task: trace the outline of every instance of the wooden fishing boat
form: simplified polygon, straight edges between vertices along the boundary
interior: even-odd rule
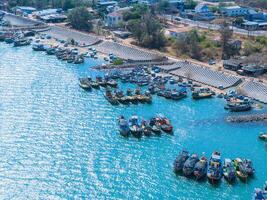
[[[148,137],[152,135],[152,129],[146,121],[142,121],[141,126],[142,129],[145,136],[149,136]]]
[[[119,105],[119,103],[118,98],[115,97],[110,90],[106,90],[106,91],[105,95],[104,95],[107,100],[113,105]]]
[[[130,134],[130,130],[128,121],[122,116],[121,117],[120,116],[118,120],[119,130],[120,134],[124,137],[128,137]]]
[[[83,89],[89,91],[93,90],[92,89],[90,82],[88,78],[80,78],[79,81],[79,86]]]
[[[209,161],[208,166],[207,175],[208,179],[212,184],[217,182],[221,179],[223,172],[222,167],[221,154],[219,152],[215,151],[216,152],[213,152]]]
[[[197,154],[192,154],[186,161],[184,164],[183,169],[183,175],[188,177],[189,176],[193,175],[194,171],[194,168],[196,164],[199,160],[199,158]]]
[[[194,168],[194,175],[196,178],[196,180],[199,180],[203,178],[207,175],[207,170],[208,162],[206,157],[204,156],[202,156],[198,162],[196,164]]]
[[[129,120],[129,124],[131,133],[134,137],[141,138],[142,136],[143,131],[140,124],[139,119],[137,116],[132,116]]]
[[[248,178],[248,175],[245,169],[245,167],[242,160],[243,159],[237,158],[233,160],[233,164],[235,168],[237,177],[241,180],[241,181],[246,182]]]
[[[210,90],[205,88],[206,89],[201,88],[200,90],[192,92],[192,98],[196,100],[201,99],[207,98],[211,98],[213,95],[213,94]]]
[[[226,159],[224,160],[223,171],[223,175],[226,181],[230,183],[233,183],[236,179],[236,174],[234,166],[231,160],[232,159]]]
[[[189,157],[190,155],[188,151],[184,150],[183,151],[182,150],[176,158],[173,164],[173,168],[175,173],[180,173],[182,170],[184,166],[184,164]]]

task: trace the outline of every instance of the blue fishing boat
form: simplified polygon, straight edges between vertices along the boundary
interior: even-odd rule
[[[128,137],[130,134],[130,130],[128,121],[122,116],[120,118],[119,116],[118,122],[119,126],[119,130],[120,134],[124,137]]]
[[[209,161],[208,165],[207,176],[209,180],[211,183],[215,183],[219,181],[222,177],[223,172],[222,167],[221,154],[219,152],[215,151],[216,152],[213,152]]]
[[[175,160],[173,164],[173,168],[175,173],[178,173],[182,171],[185,163],[187,159],[188,159],[190,155],[188,151],[184,150],[182,151],[181,151]]]
[[[133,116],[129,119],[129,123],[130,131],[133,136],[138,138],[142,137],[142,131],[143,133],[141,126],[141,124],[140,124],[138,116],[135,115]]]
[[[194,175],[196,178],[196,180],[199,180],[203,178],[207,175],[207,171],[208,161],[206,157],[204,156],[202,156],[198,162],[196,164],[194,168]]]
[[[184,164],[183,169],[183,175],[185,176],[189,176],[193,175],[194,171],[194,168],[196,164],[199,160],[199,158],[197,154],[192,154],[186,161]]]

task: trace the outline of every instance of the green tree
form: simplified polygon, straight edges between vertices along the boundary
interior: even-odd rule
[[[160,0],[157,6],[157,9],[159,13],[165,12],[170,9],[170,4],[168,0]]]
[[[89,13],[85,7],[77,7],[70,11],[69,16],[68,14],[68,19],[72,27],[76,29],[81,30],[90,31],[92,28],[92,23],[91,21],[92,17],[90,13]]]

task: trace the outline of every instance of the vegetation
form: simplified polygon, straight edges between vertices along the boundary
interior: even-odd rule
[[[71,10],[71,11],[68,15],[68,19],[72,27],[79,30],[90,31],[92,28],[92,23],[91,21],[92,17],[90,13],[89,13],[85,7],[78,7]]]
[[[122,65],[123,64],[123,60],[120,58],[116,58],[113,62],[114,65]]]
[[[164,32],[162,26],[155,16],[150,11],[146,5],[136,5],[129,11],[125,13],[123,17],[126,22],[126,26],[128,30],[132,32],[133,36],[136,38],[139,45],[150,48],[160,48],[164,46],[165,42]]]
[[[176,55],[181,56],[185,55],[190,57],[191,58],[199,60],[209,60],[209,59],[217,57],[220,50],[219,44],[216,42],[210,39],[205,36],[207,34],[203,33],[199,33],[197,30],[193,30],[176,39],[172,39],[171,43],[176,52]]]
[[[192,0],[186,0],[185,3],[185,9],[194,9],[196,7],[198,3],[196,1]]]

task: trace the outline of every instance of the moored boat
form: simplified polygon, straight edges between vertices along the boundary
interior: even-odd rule
[[[124,137],[128,137],[130,134],[130,130],[128,122],[122,115],[120,118],[119,116],[118,122],[119,126],[119,130],[120,134]]]
[[[237,177],[242,181],[246,182],[248,178],[248,175],[246,171],[245,166],[242,160],[243,159],[237,158],[233,160],[233,162],[236,172]]]
[[[173,164],[173,168],[175,173],[177,173],[181,172],[184,166],[184,164],[189,157],[190,155],[188,151],[184,150],[183,151],[182,150],[176,158]]]
[[[259,139],[263,140],[267,140],[267,133],[263,132],[261,132],[258,137],[259,137]]]
[[[207,175],[207,168],[208,162],[206,157],[204,156],[202,156],[198,162],[196,164],[194,168],[194,175],[196,178],[196,180],[199,180],[203,178]]]
[[[209,161],[208,165],[207,176],[209,180],[211,183],[215,183],[219,181],[221,178],[223,173],[222,168],[221,154],[219,152],[215,151],[216,152],[213,152]]]
[[[236,174],[234,166],[231,160],[232,159],[226,159],[224,160],[223,171],[223,175],[227,182],[232,183],[236,180]]]
[[[202,88],[198,90],[196,90],[193,92],[192,93],[192,98],[196,100],[198,99],[211,98],[213,95],[214,94],[210,89],[206,88]]]
[[[90,91],[91,89],[92,91],[91,83],[90,85],[90,80],[87,78],[80,78],[79,81],[79,85],[82,89]]]
[[[186,161],[184,164],[183,169],[183,175],[185,176],[189,176],[193,175],[194,171],[194,168],[196,164],[199,160],[199,158],[197,154],[192,154]]]
[[[14,45],[12,46],[17,47],[30,45],[31,42],[29,42],[31,41],[24,38],[20,38],[22,39],[17,39],[14,41]]]
[[[133,136],[139,138],[143,137],[142,136],[142,132],[143,132],[140,124],[138,116],[134,115],[135,116],[132,116],[129,120],[130,131]]]
[[[148,122],[143,120],[142,123],[141,127],[142,127],[144,135],[149,137],[150,136],[152,135],[152,129],[149,125]]]
[[[118,105],[119,103],[118,98],[113,95],[111,90],[107,89],[104,96],[105,96],[106,99],[113,105]]]

